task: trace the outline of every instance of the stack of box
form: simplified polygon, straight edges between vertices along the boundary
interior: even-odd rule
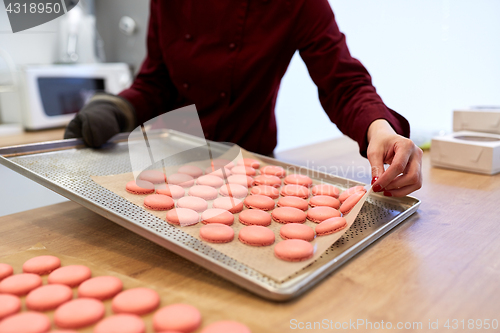
[[[433,166],[448,168],[491,175],[500,172],[500,107],[481,107],[461,110],[455,110],[453,116],[453,133],[443,136],[436,137],[432,139],[431,148],[431,162]]]

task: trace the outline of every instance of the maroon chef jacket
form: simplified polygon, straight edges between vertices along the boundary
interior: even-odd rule
[[[386,119],[399,134],[409,137],[409,125],[405,118],[385,106],[371,83],[371,77],[361,63],[350,55],[344,36],[339,30],[328,0],[205,0],[201,1],[183,0],[152,0],[147,41],[147,56],[132,86],[119,94],[135,107],[139,124],[165,112],[190,104],[196,104],[206,139],[234,142],[251,151],[266,154],[271,154],[277,143],[277,131],[274,109],[281,80],[294,53],[298,50],[318,88],[319,99],[328,116],[342,132],[358,142],[361,154],[365,155],[367,146],[366,133],[370,122],[380,118]],[[304,109],[302,117],[308,117],[308,110]],[[314,128],[304,128],[305,132],[314,131]]]

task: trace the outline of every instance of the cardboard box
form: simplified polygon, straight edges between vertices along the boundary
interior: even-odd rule
[[[431,164],[434,166],[491,175],[500,172],[500,135],[485,133],[466,131],[460,131],[448,135],[436,137],[432,139],[431,148]]]
[[[500,134],[500,107],[479,107],[475,108],[454,110],[453,117],[453,132],[464,131],[484,132],[487,133]]]

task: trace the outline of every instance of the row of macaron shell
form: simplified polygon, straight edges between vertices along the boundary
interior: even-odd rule
[[[203,170],[195,166],[187,165],[178,169],[187,172],[185,168],[198,170],[198,174],[191,170],[190,175],[179,173],[172,175],[173,179],[169,179],[169,184],[165,185],[165,174],[159,171],[149,170],[141,174],[137,183],[133,181],[129,182],[126,187],[130,193],[139,194],[145,194],[154,193],[155,187],[152,183],[148,183],[146,179],[159,183],[163,183],[156,188],[156,193],[170,195],[174,200],[185,196],[185,191],[183,187],[191,187],[188,192],[189,197],[196,197],[206,200],[213,200],[219,195],[242,199],[248,195],[247,187],[252,187],[255,182],[251,176],[243,175],[233,176],[239,178],[227,179],[228,184],[224,184],[224,180],[220,177],[209,175],[202,176],[196,180],[196,187],[195,180],[191,175],[201,175]],[[276,188],[281,186],[281,179],[275,176],[263,175],[269,179],[275,178],[273,182],[257,182],[258,185],[252,188],[250,193],[268,196],[273,199],[278,198],[280,194],[284,196],[295,196],[306,200],[310,195],[308,187],[312,185],[312,179],[304,175],[294,174],[285,177],[285,184],[280,191]],[[345,199],[356,191],[365,190],[360,186],[345,191],[341,194],[338,188],[329,184],[321,184],[313,187],[311,192],[314,197],[310,201],[310,206],[328,206],[338,209],[344,214],[353,206],[351,201],[344,204]],[[189,198],[185,198],[179,203],[179,207],[186,208],[193,208],[198,211],[206,210],[206,203],[200,200]],[[307,209],[307,204],[301,204],[297,199],[283,199],[279,206],[292,206],[303,210]],[[267,166],[262,169],[271,168],[283,171],[282,175],[286,174],[285,170],[278,166]],[[232,169],[242,167],[254,170],[251,166],[237,166]],[[254,165],[259,161],[251,160],[247,164]],[[173,208],[171,203],[165,203],[168,209]],[[165,206],[156,209],[164,210]],[[155,209],[154,205],[147,208]],[[190,177],[188,181],[183,177]],[[278,174],[275,170],[273,173]]]
[[[23,273],[14,275],[12,266],[0,262],[0,333],[45,333],[50,331],[52,324],[50,319],[44,312],[54,310],[54,321],[56,326],[66,333],[94,325],[94,333],[146,333],[146,326],[141,316],[154,312],[160,305],[161,301],[157,292],[148,288],[136,288],[124,290],[122,281],[114,276],[103,276],[93,277],[89,268],[82,265],[61,266],[60,259],[54,256],[46,255],[29,259],[23,265]],[[202,315],[196,307],[188,304],[177,303],[165,306],[156,311],[153,317],[153,325],[155,332],[163,332],[167,331],[189,333],[198,329],[202,322]],[[220,321],[211,324],[202,329],[201,333],[250,333],[250,329],[243,324],[233,321]],[[105,318],[105,307],[103,301],[112,298],[111,307],[114,314]],[[27,311],[22,312],[21,296],[26,296],[25,301]],[[41,276],[48,274],[48,285],[43,285]],[[74,299],[72,287],[77,289],[78,298]]]

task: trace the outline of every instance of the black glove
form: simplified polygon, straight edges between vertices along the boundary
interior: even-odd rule
[[[97,94],[77,114],[73,120],[67,125],[64,135],[64,139],[75,138],[83,138],[86,145],[96,148],[101,146],[105,143],[112,137],[120,132],[131,131],[135,126],[135,113],[131,104],[122,98],[117,96],[106,94]]]

